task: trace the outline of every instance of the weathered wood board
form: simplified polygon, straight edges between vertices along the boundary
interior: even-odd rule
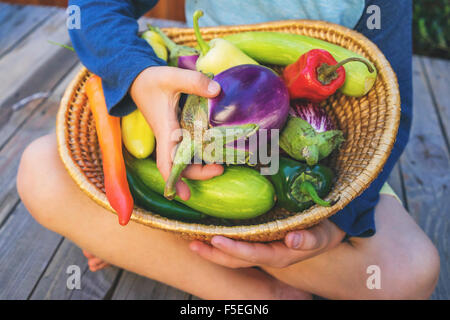
[[[63,238],[59,235],[47,230],[36,222],[28,212],[21,202],[14,210],[0,230],[0,299],[28,299],[34,287],[39,280],[46,269],[54,253],[60,244]]]
[[[42,277],[36,285],[30,299],[63,300],[75,299],[78,300],[99,300],[104,299],[106,295],[111,288],[120,270],[114,267],[110,267],[94,273],[88,270],[87,260],[82,253],[82,250],[70,241],[65,238],[61,245],[52,259]],[[81,272],[80,279],[80,288],[72,288],[70,276],[75,274],[72,267],[78,268]],[[69,280],[69,286],[66,284]]]
[[[450,132],[450,82],[449,61],[435,58],[421,57],[420,59],[425,70],[424,71],[432,99],[438,113],[438,119],[443,128],[445,135],[447,146],[449,148]]]
[[[68,84],[81,67],[73,68],[68,65],[65,73],[72,70],[65,78],[56,80],[59,84],[50,97],[43,103],[35,106],[36,109],[18,129],[19,131],[10,138],[0,151],[0,170],[2,178],[0,181],[0,224],[7,216],[9,211],[19,200],[16,189],[16,175],[21,155],[27,145],[37,138],[52,131],[55,125],[55,116],[63,93]]]
[[[135,274],[127,271],[124,271],[114,292],[112,299],[119,300],[137,300],[156,299],[179,300],[189,299],[190,295],[186,293],[174,288],[161,283]]]
[[[39,27],[41,23],[60,10],[52,7],[30,6],[22,6],[2,3],[0,6],[0,58],[18,43],[25,37]]]
[[[450,264],[447,240],[449,236],[450,206],[449,188],[450,184],[450,159],[443,134],[440,129],[439,122],[430,93],[426,84],[426,76],[419,57],[413,58],[414,114],[410,140],[400,160],[409,209],[410,213],[434,243],[439,251],[441,258],[441,267],[440,280],[432,298],[450,297]],[[450,63],[446,66],[450,69]],[[450,99],[450,93],[447,94]]]

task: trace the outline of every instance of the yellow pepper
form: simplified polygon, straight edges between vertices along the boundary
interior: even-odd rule
[[[248,56],[233,44],[226,40],[220,38],[212,39],[208,44],[202,37],[199,29],[198,20],[203,14],[203,11],[198,10],[194,12],[193,19],[193,26],[200,52],[200,56],[196,63],[196,70],[205,73],[211,73],[215,75],[234,66],[246,64],[251,64],[258,65],[258,62],[257,62]]]
[[[168,54],[167,49],[162,38],[157,32],[149,30],[144,32],[141,37],[146,40],[149,45],[150,45],[157,56],[165,61],[167,61],[168,57]]]
[[[152,130],[144,117],[140,111],[137,109],[126,116],[122,117],[121,122],[121,126],[122,136],[123,142],[127,150],[135,157],[141,159],[147,158],[153,151],[155,146],[155,139],[154,134]]]

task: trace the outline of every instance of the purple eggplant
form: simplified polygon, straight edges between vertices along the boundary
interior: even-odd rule
[[[183,138],[177,149],[173,163],[172,170],[166,184],[164,195],[171,200],[175,195],[175,184],[184,168],[189,164],[194,156],[208,162],[225,162],[229,164],[244,163],[248,160],[250,151],[246,149],[236,148],[235,142],[244,140],[257,133],[260,128],[267,129],[281,129],[287,118],[289,110],[289,94],[284,82],[271,69],[257,65],[239,65],[226,70],[218,74],[213,78],[221,85],[221,92],[216,98],[208,99],[189,94],[181,114],[180,125],[184,129]]]
[[[168,64],[171,66],[192,70],[196,70],[196,62],[199,56],[199,52],[194,48],[182,45],[178,45],[173,41],[163,32],[158,27],[147,25],[149,30],[151,30],[159,34],[163,40],[165,45],[169,51],[169,55]]]
[[[280,136],[280,147],[294,159],[302,161],[306,161],[308,165],[314,165],[319,161],[328,156],[332,151],[340,146],[344,140],[342,131],[336,129],[331,119],[327,114],[324,108],[315,103],[304,100],[294,100],[289,113],[289,118]]]
[[[210,99],[209,106],[209,121],[211,126],[234,125],[253,123],[258,124],[260,129],[280,129],[284,124],[287,118],[289,110],[289,95],[283,80],[270,69],[262,66],[250,65],[239,65],[217,74],[214,78],[220,85],[222,90],[217,97]]]
[[[323,132],[336,129],[331,119],[327,114],[324,108],[320,107],[318,103],[316,103],[306,100],[294,100],[290,109],[289,114],[294,117],[299,117],[306,121],[314,128],[316,132]]]
[[[192,70],[196,70],[196,63],[199,57],[198,55],[191,55],[187,56],[179,56],[178,59],[178,67],[180,68]]]

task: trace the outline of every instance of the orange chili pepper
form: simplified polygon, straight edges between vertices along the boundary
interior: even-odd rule
[[[129,188],[126,175],[126,170],[122,152],[122,142],[120,122],[120,118],[111,116],[108,113],[102,87],[101,78],[93,74],[86,83],[86,92],[89,100],[89,104],[95,120],[97,134],[103,160],[103,168],[106,196],[111,206],[117,213],[120,225],[125,225],[129,222],[133,209],[134,202],[131,194]]]

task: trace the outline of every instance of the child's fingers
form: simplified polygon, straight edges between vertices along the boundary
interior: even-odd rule
[[[208,164],[203,166],[200,164],[190,164],[183,172],[183,176],[189,179],[200,180],[206,180],[216,176],[222,174],[224,169],[221,165],[217,164]],[[176,193],[181,199],[185,201],[190,198],[190,190],[186,183],[181,180],[179,180],[176,185]]]
[[[82,250],[83,255],[88,259],[96,257],[94,255],[84,250]]]
[[[284,243],[291,249],[308,252],[320,252],[327,248],[332,248],[340,243],[345,235],[345,233],[333,223],[328,220],[323,220],[322,222],[308,229],[304,230],[292,231],[286,235]]]
[[[289,233],[285,238],[285,243],[289,248],[297,250],[312,250],[319,249],[323,243],[322,238],[313,231],[307,230],[303,230],[301,231],[297,231]]]
[[[105,260],[103,260],[99,258],[95,257],[96,258],[90,258],[88,261],[88,265],[92,267],[99,265],[105,262],[103,261]]]
[[[191,164],[183,171],[182,175],[187,178],[189,179],[198,180],[207,180],[222,174],[224,170],[223,166],[219,164],[208,164],[204,165],[198,164]]]
[[[157,139],[156,154],[157,162],[156,160],[158,170],[159,170],[164,180],[167,181],[168,177],[169,177],[172,165],[172,162],[170,150],[171,145],[168,145],[169,141],[163,141],[166,139]]]
[[[199,72],[195,71],[177,68],[167,68],[170,75],[167,79],[172,79],[170,84],[173,90],[177,92],[181,92],[189,94],[193,94],[210,98],[217,96],[220,92],[220,86],[217,82],[212,80],[205,75]]]
[[[254,264],[244,260],[239,259],[235,257],[231,256],[212,246],[203,242],[197,240],[190,243],[189,248],[203,258],[212,262],[226,267],[233,268],[246,268],[254,266]]]
[[[168,121],[167,126],[158,131],[158,135],[155,132],[156,142],[157,140],[156,149],[157,166],[164,180],[167,181],[171,171],[173,162],[174,153],[175,153],[178,142],[172,135],[167,133],[176,131],[179,127],[178,122],[174,121]],[[183,200],[188,200],[190,196],[190,191],[188,186],[183,182],[179,180],[176,185],[176,192],[179,197]]]
[[[179,196],[181,200],[186,201],[190,198],[190,190],[186,183],[182,182],[184,181],[179,180],[176,184],[175,188],[176,190],[177,195]]]
[[[180,136],[179,127],[178,121],[176,119],[174,114],[170,114],[171,119],[167,119],[163,124],[157,127],[154,132],[156,140],[156,158],[157,166],[159,170],[165,181],[168,179],[172,167],[173,159]]]

